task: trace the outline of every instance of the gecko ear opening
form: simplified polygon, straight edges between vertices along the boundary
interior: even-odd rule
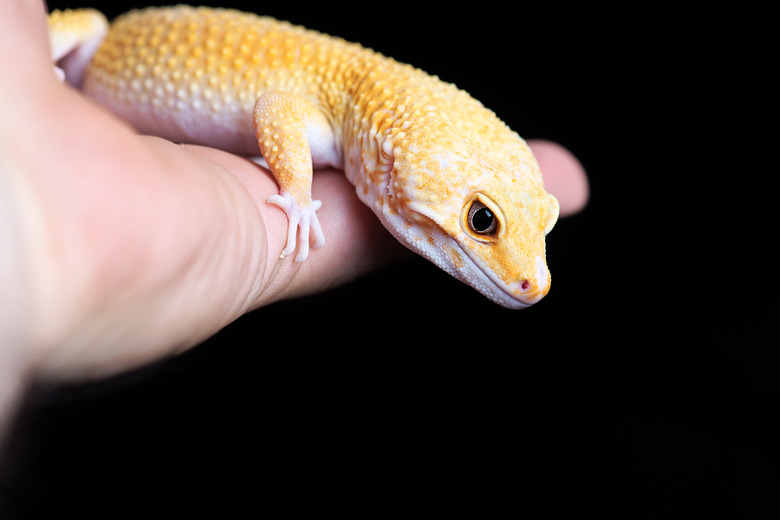
[[[548,194],[548,211],[544,230],[545,236],[552,230],[558,219],[560,210],[559,202],[555,196]]]

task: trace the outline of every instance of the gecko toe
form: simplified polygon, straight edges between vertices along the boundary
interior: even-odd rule
[[[283,193],[267,198],[268,203],[275,205],[284,211],[288,218],[287,239],[285,248],[281,252],[280,258],[284,258],[292,254],[297,248],[298,252],[295,258],[295,262],[303,262],[308,258],[310,246],[315,249],[324,246],[325,240],[316,212],[322,205],[321,201],[313,201],[305,205],[300,205],[290,194]]]

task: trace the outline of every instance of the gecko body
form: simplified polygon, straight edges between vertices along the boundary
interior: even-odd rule
[[[296,261],[304,261],[311,247],[321,247],[325,240],[315,213],[321,203],[311,199],[312,169],[328,165],[343,170],[362,200],[399,241],[497,303],[510,308],[528,307],[548,292],[551,281],[545,259],[545,237],[558,219],[558,201],[545,191],[537,164],[527,144],[492,112],[456,86],[355,44],[273,19],[232,10],[179,6],[131,11],[109,24],[97,10],[55,11],[48,17],[53,53],[69,82],[143,132],[178,141],[205,144],[243,155],[261,155],[280,185],[280,193],[268,200],[286,212],[289,222],[287,242],[281,256],[292,255],[297,249]]]

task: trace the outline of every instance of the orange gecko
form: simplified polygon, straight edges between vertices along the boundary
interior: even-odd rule
[[[550,289],[550,277],[545,258],[545,237],[558,219],[558,200],[545,191],[538,165],[525,141],[478,101],[451,84],[361,46],[280,21],[234,10],[178,6],[131,11],[110,24],[101,13],[89,9],[51,12],[49,20],[52,54],[59,73],[88,96],[144,132],[177,141],[204,144],[241,154],[261,157],[280,185],[280,193],[267,199],[286,213],[289,222],[286,246],[280,256],[295,255],[300,263],[326,242],[315,212],[322,203],[311,198],[312,172],[316,167],[331,166],[343,170],[362,201],[372,209],[387,229],[402,243],[502,306],[522,309],[540,300]]]

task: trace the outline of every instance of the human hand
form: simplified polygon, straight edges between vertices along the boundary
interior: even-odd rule
[[[286,239],[287,220],[283,212],[264,201],[279,190],[270,173],[246,159],[207,147],[177,145],[157,138],[138,136],[133,130],[57,80],[52,71],[41,3],[32,0],[1,3],[0,51],[5,70],[0,95],[0,271],[0,415],[29,378],[80,379],[110,375],[183,350],[198,343],[243,314],[274,301],[314,293],[358,277],[407,254],[360,201],[342,174],[328,169],[316,173],[312,194],[324,204],[318,215],[329,243],[303,263],[278,260]],[[562,216],[580,210],[587,198],[587,184],[582,168],[568,152],[553,143],[532,142],[549,190],[559,198]]]

